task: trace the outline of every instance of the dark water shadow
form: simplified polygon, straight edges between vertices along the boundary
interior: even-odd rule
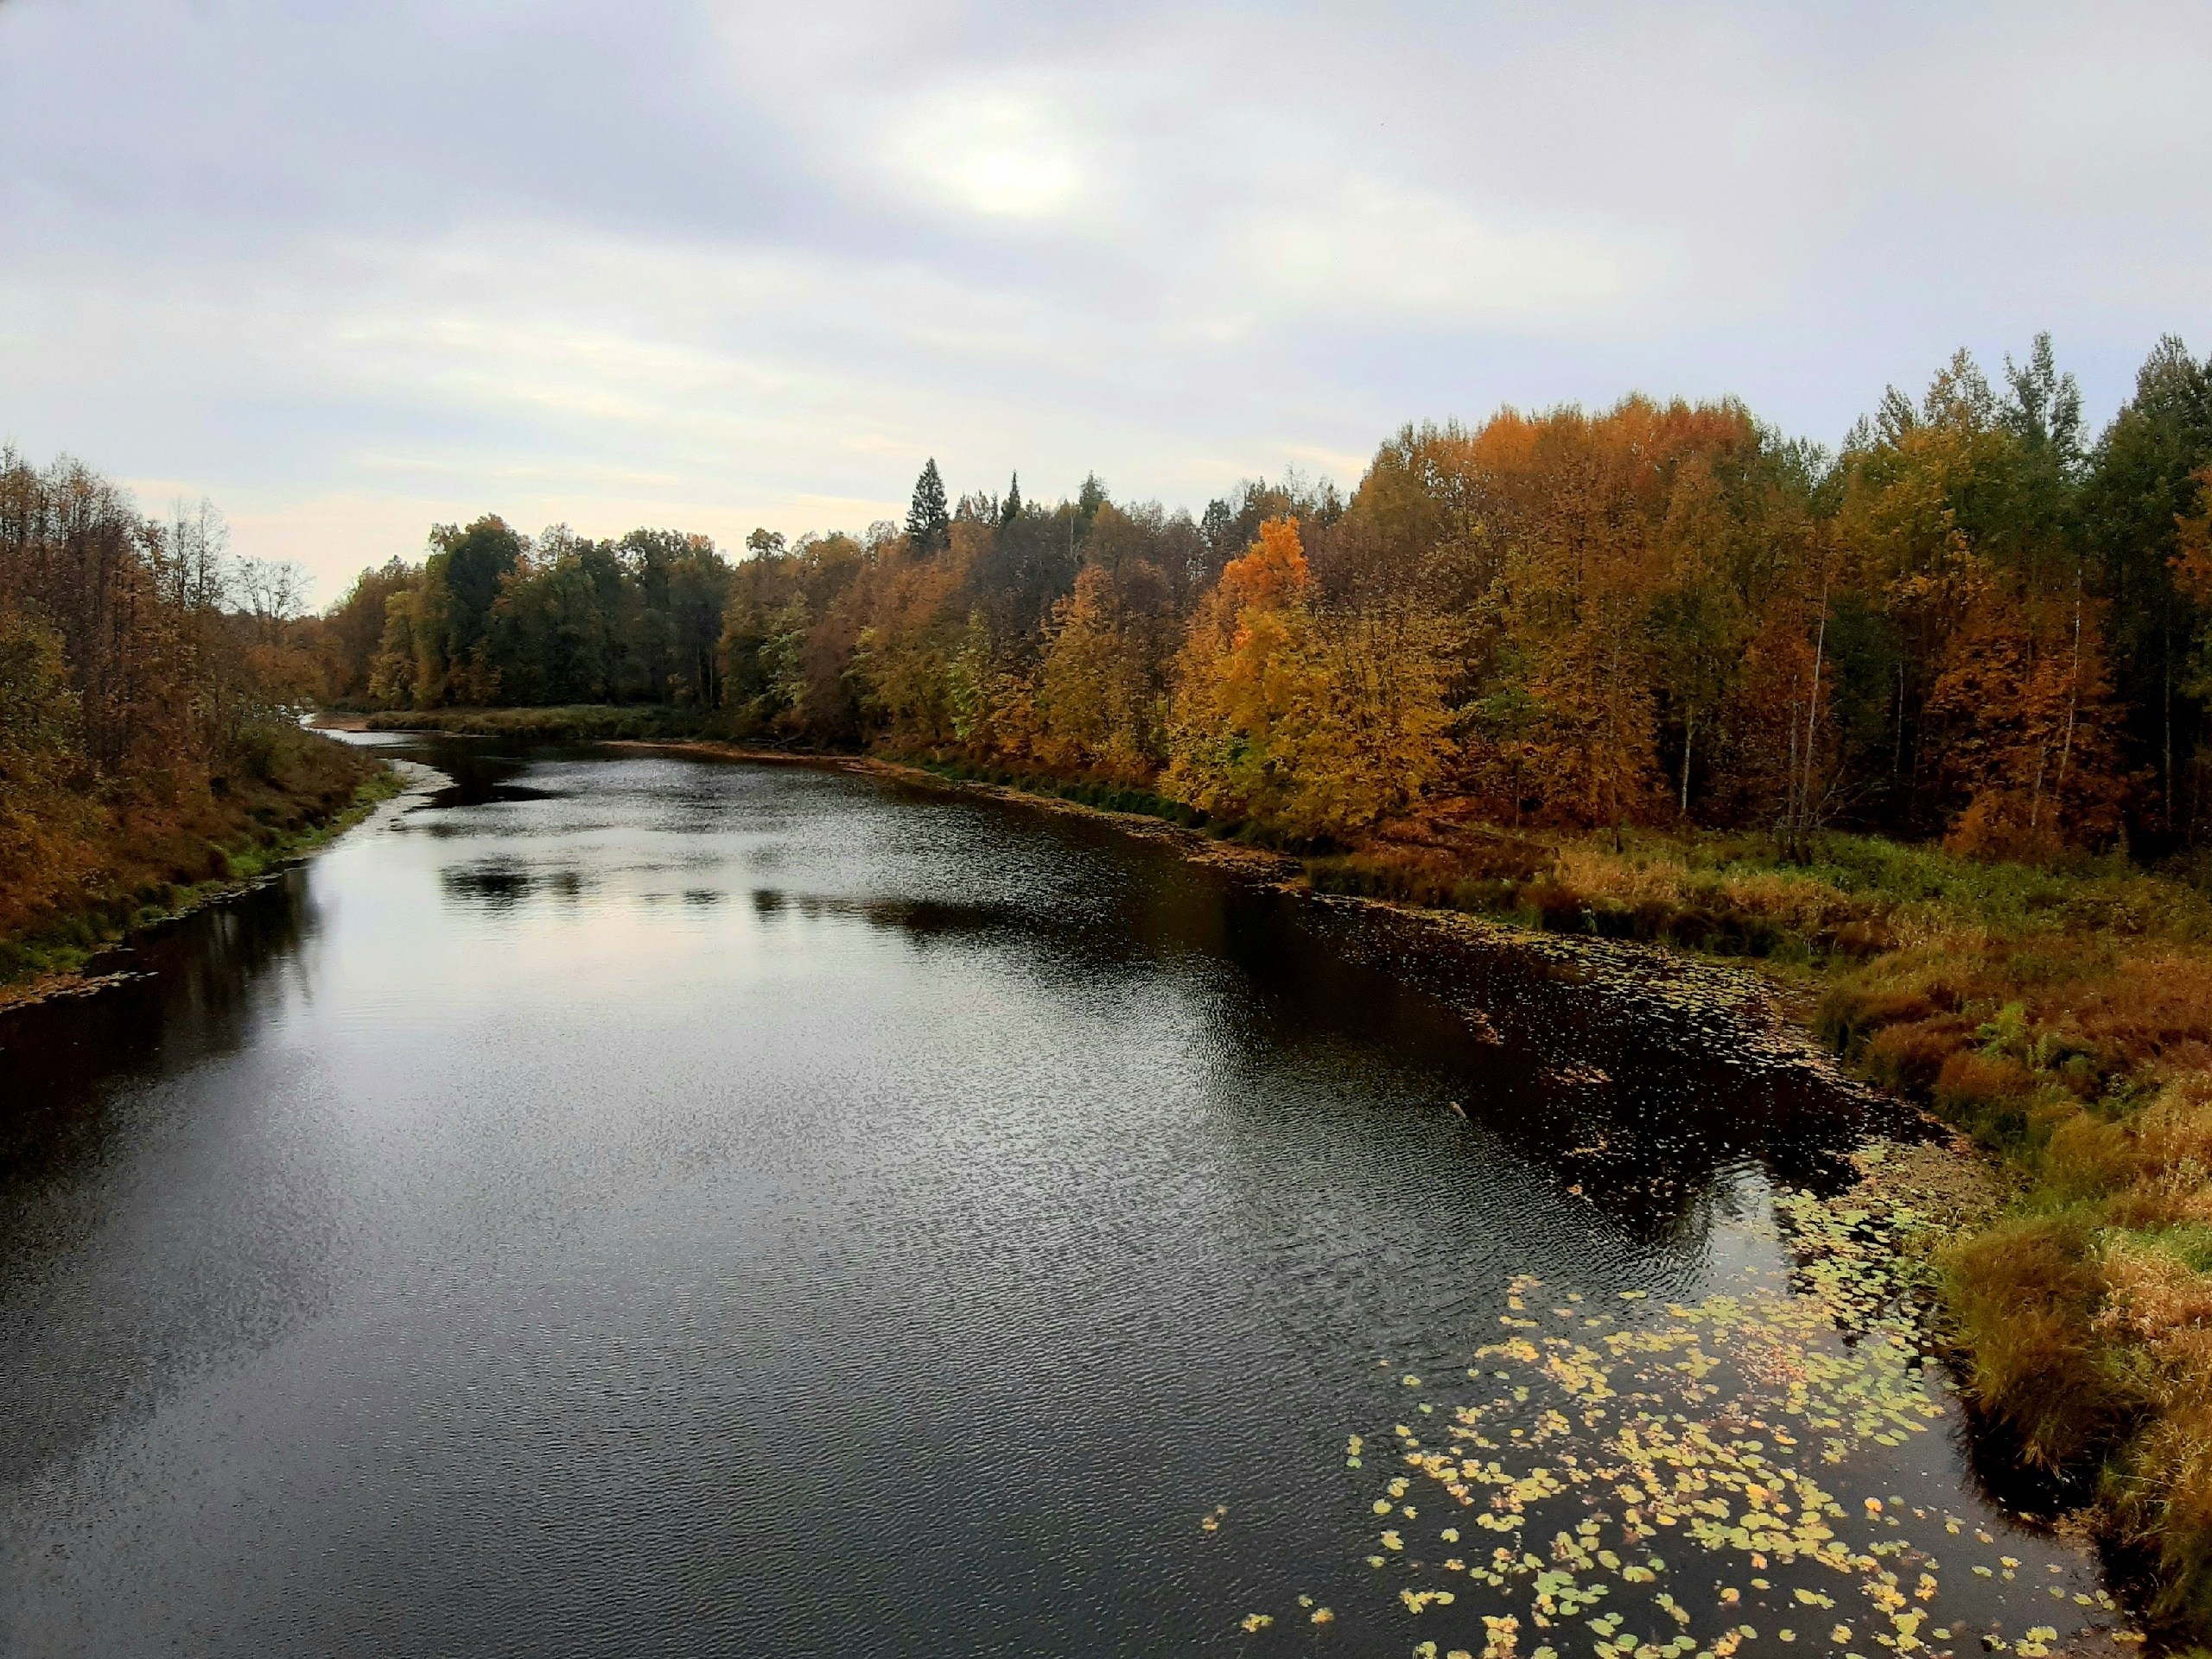
[[[473,787],[454,785],[431,792],[411,811],[439,811],[456,807],[561,798],[561,792],[522,785],[496,784]]]
[[[1001,933],[1023,938],[1025,914],[1019,907],[1004,905],[817,894],[772,888],[754,888],[748,896],[754,915],[767,920],[788,915],[804,919],[855,918],[874,929],[898,933],[914,944]]]
[[[532,752],[478,741],[442,737],[427,738],[385,751],[433,767],[446,776],[445,785],[427,793],[409,808],[410,815],[493,804],[558,798],[562,792],[512,782],[532,763]]]
[[[258,1007],[258,982],[314,938],[321,927],[307,869],[296,867],[257,887],[175,922],[135,935],[127,947],[104,953],[91,964],[92,971],[133,976],[97,991],[0,1012],[0,1253],[7,1250],[8,1195],[58,1172],[98,1162],[116,1109],[107,1086],[134,1076],[165,1073],[241,1048],[251,1033]]]
[[[1150,980],[1163,957],[1226,960],[1239,982],[1221,1005],[1243,1033],[1226,1052],[1258,1053],[1335,1040],[1408,1063],[1435,1079],[1439,1097],[1422,1109],[1454,1112],[1547,1172],[1567,1198],[1582,1201],[1641,1245],[1677,1241],[1701,1228],[1713,1190],[1749,1164],[1780,1185],[1832,1193],[1857,1178],[1842,1154],[1871,1134],[1922,1135],[1925,1121],[1909,1106],[1868,1090],[1713,998],[1673,982],[1689,971],[1657,951],[1617,953],[1628,966],[1605,972],[1501,938],[1490,944],[1449,937],[1416,914],[1278,889],[1216,870],[1097,823],[998,802],[958,801],[917,790],[916,798],[1003,823],[1008,815],[1081,849],[1123,878],[1087,883],[1078,902],[960,904],[843,899],[764,889],[752,894],[755,912],[855,918],[926,950],[988,936],[990,950],[1013,953],[1039,981],[1091,998]]]

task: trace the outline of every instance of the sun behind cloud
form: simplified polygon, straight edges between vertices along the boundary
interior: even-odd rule
[[[894,169],[921,181],[940,201],[973,213],[1018,219],[1056,218],[1076,207],[1087,183],[1080,143],[1050,104],[1042,99],[1010,92],[976,93],[959,87],[930,98],[890,129],[887,156]]]

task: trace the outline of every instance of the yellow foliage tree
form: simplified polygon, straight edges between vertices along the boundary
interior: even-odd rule
[[[1289,791],[1289,763],[1276,733],[1306,690],[1301,646],[1309,620],[1304,602],[1309,573],[1294,519],[1270,519],[1246,554],[1226,565],[1215,588],[1200,603],[1177,662],[1166,788],[1170,793],[1213,816],[1272,816]]]
[[[1405,607],[1329,615],[1317,611],[1295,519],[1267,520],[1247,555],[1230,563],[1198,613],[1178,664],[1167,791],[1213,815],[1250,817],[1301,837],[1351,836],[1411,804],[1433,783],[1443,766],[1452,717],[1443,696],[1446,675],[1442,629]]]
[[[1114,578],[1105,568],[1093,563],[1081,570],[1071,594],[1057,607],[1051,640],[1041,667],[1037,694],[1039,757],[1054,767],[1101,774],[1122,782],[1147,783],[1154,772],[1160,721],[1157,696],[1147,681],[1145,658],[1122,612]]]

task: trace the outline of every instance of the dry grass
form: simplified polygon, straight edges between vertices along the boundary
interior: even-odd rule
[[[2133,1405],[2136,1427],[2109,1458],[2102,1496],[2133,1547],[2157,1560],[2164,1612],[2184,1627],[2200,1631],[2212,1617],[2212,1230],[2199,1223],[2144,1232],[2116,1228],[2103,1239],[2096,1261],[2104,1294],[2092,1325],[2102,1345],[2099,1357]],[[2202,1202],[2204,1172],[2198,1166],[2196,1199]]]

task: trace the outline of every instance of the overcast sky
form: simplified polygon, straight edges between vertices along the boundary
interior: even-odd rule
[[[1297,467],[1351,484],[1377,441],[1404,421],[1623,395],[1739,396],[1784,429],[1833,442],[1892,380],[1915,389],[1961,344],[1995,365],[2046,327],[2101,421],[2161,332],[2212,348],[2212,4],[1395,5],[783,3],[488,0],[0,0],[0,432],[39,461],[67,450],[133,485],[150,509],[205,493],[228,514],[240,552],[300,561],[328,601],[362,563],[419,552],[428,524],[495,510],[531,531],[556,520],[601,535],[643,523],[707,531],[733,546],[756,524],[794,532],[897,515],[924,457],[937,455],[951,487],[1064,494],[1094,468],[1118,495],[1197,506],[1243,476]]]

